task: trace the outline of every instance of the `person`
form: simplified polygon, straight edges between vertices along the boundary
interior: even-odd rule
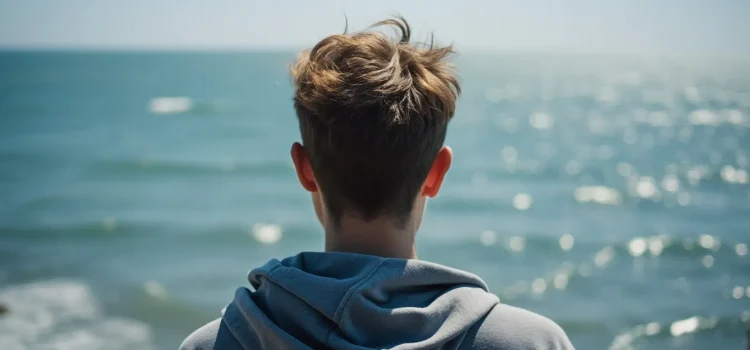
[[[301,186],[311,194],[314,210],[325,232],[325,252],[304,252],[280,261],[275,259],[249,272],[250,288],[237,288],[233,301],[224,309],[222,317],[193,332],[181,345],[181,349],[555,349],[574,349],[566,335],[556,323],[535,313],[501,303],[480,278],[467,272],[416,259],[415,238],[428,198],[437,196],[454,156],[444,142],[448,124],[453,116],[460,91],[459,81],[449,60],[453,48],[410,43],[411,30],[406,20],[400,17],[377,22],[373,27],[392,26],[401,34],[396,39],[374,30],[329,36],[298,56],[291,69],[295,87],[293,102],[303,142],[291,145],[291,156]]]

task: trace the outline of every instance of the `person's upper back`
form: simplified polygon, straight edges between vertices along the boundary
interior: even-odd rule
[[[249,279],[255,291],[239,287],[233,302],[228,305],[222,318],[210,323],[193,333],[183,342],[181,349],[472,349],[574,349],[563,330],[551,320],[528,311],[499,303],[498,298],[487,291],[487,287],[479,277],[466,272],[418,260],[396,259],[345,253],[303,253],[280,261],[272,260],[265,265],[250,272]]]

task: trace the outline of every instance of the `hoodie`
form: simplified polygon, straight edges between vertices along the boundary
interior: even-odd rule
[[[275,259],[249,272],[249,281],[254,290],[243,287],[237,289],[233,300],[225,309],[222,317],[198,329],[185,340],[180,348],[185,350],[212,349],[230,350],[271,349],[505,349],[511,350],[522,349],[569,350],[573,347],[562,329],[549,319],[525,310],[502,304],[494,294],[489,293],[486,284],[478,277],[470,273],[423,261],[388,258],[347,253],[315,253],[307,252],[280,261]]]

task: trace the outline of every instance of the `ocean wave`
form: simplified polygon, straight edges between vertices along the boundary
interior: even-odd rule
[[[498,296],[503,300],[513,300],[539,296],[555,291],[564,291],[569,288],[570,281],[597,276],[596,271],[604,271],[615,265],[620,267],[638,263],[639,259],[661,259],[667,261],[693,261],[696,267],[712,270],[715,261],[723,261],[724,266],[729,269],[740,268],[750,258],[746,242],[724,241],[715,236],[704,234],[687,237],[672,237],[664,234],[651,236],[635,237],[629,240],[621,240],[608,244],[597,243],[568,234],[559,236],[541,235],[524,235],[500,233],[490,230],[486,230],[473,237],[467,235],[459,241],[440,241],[436,239],[425,240],[424,245],[434,248],[449,248],[453,250],[472,250],[481,245],[488,251],[492,251],[503,256],[516,256],[531,261],[538,259],[566,259],[563,263],[536,276],[528,276],[498,290]],[[582,256],[586,258],[573,261],[567,259]]]
[[[187,162],[164,160],[153,160],[145,159],[139,160],[127,159],[125,160],[103,161],[91,165],[93,172],[100,172],[104,174],[131,175],[193,176],[232,173],[248,175],[266,175],[293,174],[290,163],[280,161],[253,163],[239,163],[232,159],[220,159],[215,162]]]
[[[176,114],[188,112],[193,108],[194,104],[193,100],[188,97],[158,97],[152,99],[149,103],[149,111],[154,114]]]
[[[262,244],[274,244],[283,238],[298,242],[318,241],[322,236],[316,227],[298,223],[281,225],[274,223],[234,221],[234,222],[202,226],[166,220],[162,222],[141,220],[126,218],[105,217],[100,220],[83,220],[66,225],[50,226],[25,226],[0,225],[0,241],[7,250],[0,249],[0,265],[4,262],[20,261],[22,254],[13,250],[14,247],[20,247],[31,242],[45,243],[60,242],[75,244],[99,241],[141,242],[146,239],[151,242],[164,240],[166,245],[178,238],[181,242],[188,242],[194,247],[202,249],[208,247],[235,247],[244,245],[250,247]],[[154,238],[153,232],[162,232],[161,236]],[[0,271],[0,280],[2,280],[2,271]]]
[[[148,104],[148,111],[155,115],[172,115],[187,114],[210,115],[226,113],[230,110],[229,105],[226,101],[221,99],[207,100],[196,100],[192,98],[184,96],[176,96],[172,97],[155,97],[150,100]]]
[[[715,332],[728,334],[744,332],[750,321],[750,311],[745,311],[736,316],[726,316],[722,317],[712,316],[694,316],[683,319],[679,319],[668,322],[651,322],[637,325],[617,335],[613,340],[608,349],[612,350],[631,349],[636,342],[644,340],[648,338],[658,338],[681,337],[698,333],[711,332]]]
[[[431,236],[423,244],[434,247],[449,246],[471,248],[481,245],[490,248],[505,248],[511,251],[550,254],[556,251],[562,254],[569,251],[586,252],[593,252],[605,248],[611,248],[615,254],[631,258],[648,257],[702,257],[709,253],[718,256],[733,256],[750,259],[750,253],[748,249],[750,241],[723,240],[718,237],[704,233],[690,236],[672,236],[665,234],[648,235],[622,239],[605,244],[601,241],[592,240],[588,237],[582,237],[567,233],[558,236],[542,232],[536,232],[521,234],[489,230],[484,230],[473,235],[469,233],[456,237],[444,238]]]
[[[98,302],[87,284],[72,280],[51,280],[7,287],[0,290],[0,304],[7,308],[8,312],[0,318],[0,349],[30,349],[41,348],[55,350],[80,349],[153,349],[151,328],[144,323],[130,319],[114,317],[103,314]]]

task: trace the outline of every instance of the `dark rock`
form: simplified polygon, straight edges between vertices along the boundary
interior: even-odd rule
[[[0,316],[2,316],[9,312],[9,310],[5,305],[1,304],[0,305]]]

